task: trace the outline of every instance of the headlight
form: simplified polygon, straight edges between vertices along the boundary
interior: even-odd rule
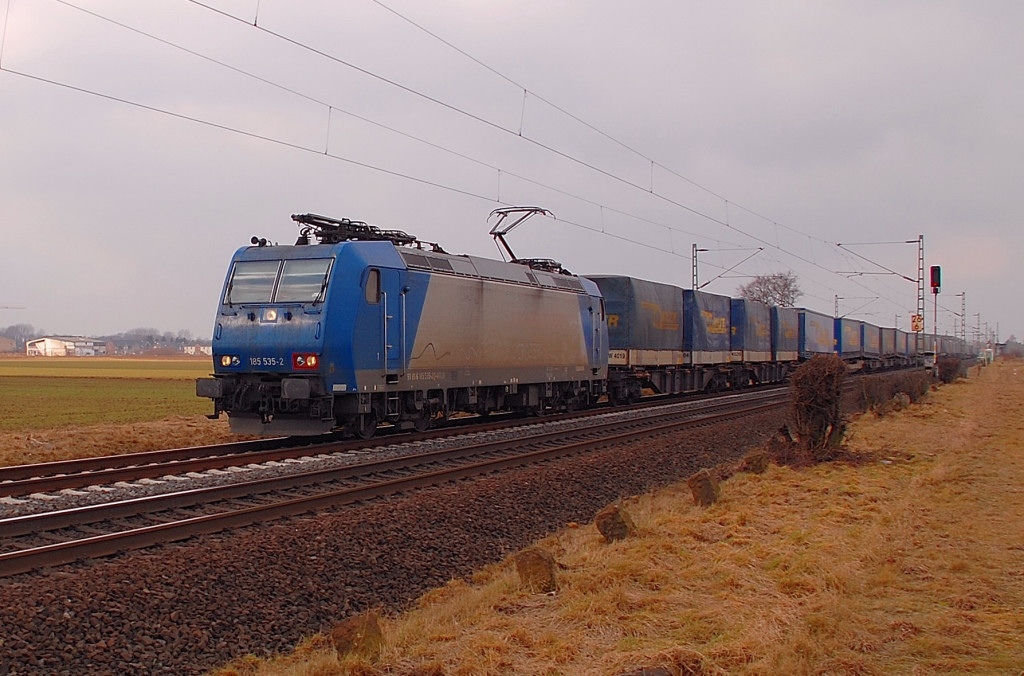
[[[220,363],[222,367],[240,366],[240,359],[238,356],[224,355],[220,359]]]
[[[318,356],[315,354],[303,353],[294,353],[292,356],[292,364],[294,369],[316,369],[319,363]]]
[[[264,308],[261,313],[261,321],[271,323],[277,321],[278,317],[278,313],[277,309],[273,308]]]

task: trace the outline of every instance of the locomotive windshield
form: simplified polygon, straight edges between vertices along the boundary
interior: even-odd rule
[[[323,295],[326,287],[332,259],[293,259],[284,261],[283,269],[276,296],[276,302],[318,302],[323,300]]]
[[[259,303],[271,301],[276,280],[281,261],[240,261],[235,264],[226,294],[225,304]]]
[[[283,261],[239,261],[235,264],[224,299],[224,304],[268,303],[272,302],[289,303],[303,302],[308,303],[322,302],[327,285],[332,259],[291,259]]]

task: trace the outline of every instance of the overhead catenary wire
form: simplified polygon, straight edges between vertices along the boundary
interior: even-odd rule
[[[657,166],[676,177],[723,201],[726,207],[726,220],[722,221],[710,218],[715,222],[754,239],[767,246],[772,246],[781,251],[829,272],[834,272],[818,264],[814,257],[813,241],[817,241],[831,247],[834,243],[778,222],[750,208],[735,202],[663,164],[658,162],[643,152],[609,134],[535,92],[432,31],[389,6],[380,0],[370,0],[379,6],[435,39],[495,75],[523,91],[524,101],[523,107],[525,116],[525,101],[528,93],[582,125],[650,163],[651,167],[651,183],[648,192],[654,195],[654,167]],[[806,236],[810,242],[812,260],[809,261],[781,248],[776,241],[775,246],[769,242],[732,227],[728,218],[728,207],[730,203],[747,213],[762,219],[776,227],[776,240],[778,227],[782,227],[792,232]],[[677,206],[687,209],[687,206],[668,200]],[[870,290],[866,285],[858,284],[864,288]],[[522,130],[522,120],[520,126],[520,135]]]
[[[732,271],[748,260],[762,251],[764,249],[758,248],[758,250],[752,253],[731,267],[723,271],[722,273],[698,286],[697,289],[701,289],[716,280],[723,277],[727,273]]]
[[[538,186],[594,206],[603,206],[609,210],[647,223],[686,234],[698,235],[689,231],[608,206],[511,171],[420,137],[353,112],[335,104],[307,94],[251,72],[198,52],[88,9],[79,6],[67,0],[55,0],[55,2],[84,13],[88,15],[208,62],[324,107],[328,112],[328,136],[331,113],[338,112],[385,130],[497,172]],[[207,5],[190,0],[201,7],[208,9]],[[124,98],[111,97],[122,102],[129,102]],[[213,10],[220,14],[226,14],[218,10]]]
[[[527,93],[583,126],[649,163],[652,169],[651,188],[647,191],[653,193],[653,169],[657,167],[714,197],[734,206],[769,223],[779,226],[798,234],[802,234],[830,246],[832,242],[777,222],[753,209],[733,201],[689,177],[654,159],[642,151],[608,133],[532,90],[432,31],[389,6],[381,0],[369,0],[445,45],[451,49],[524,92],[524,106]]]
[[[729,226],[727,222],[688,205],[658,193],[618,175],[523,134],[430,95],[364,68],[263,26],[253,25],[254,28],[294,46],[356,71],[367,76],[485,125],[493,129],[519,137],[533,145],[623,184],[660,198],[668,203],[714,223],[728,227],[746,236],[765,242],[737,228]],[[535,97],[591,129],[649,161],[655,162],[641,153],[551,103],[534,93]],[[250,25],[243,19],[223,10],[218,9],[198,0],[188,0],[188,2],[230,19]],[[683,175],[675,175],[719,198],[724,198],[708,190]],[[499,74],[503,79],[515,83],[511,79]]]
[[[225,17],[244,23],[277,39],[348,68],[388,85],[482,124],[492,129],[518,137],[531,144],[566,160],[584,167],[615,181],[645,192],[649,192],[646,188],[636,183],[519,132],[442,100],[350,62],[308,45],[286,35],[259,25],[250,24],[239,17],[196,0],[187,0],[191,3]],[[672,202],[677,206],[698,216],[713,220],[717,219],[687,205]]]
[[[521,135],[521,128],[518,134],[527,141],[559,156],[572,161],[591,170],[621,182],[635,189],[641,190],[646,194],[650,194],[672,205],[687,211],[714,224],[719,225],[746,238],[752,239],[785,255],[801,261],[830,274],[836,272],[819,263],[814,254],[813,241],[811,245],[811,259],[796,252],[783,248],[777,240],[779,227],[807,236],[809,240],[826,241],[794,229],[775,221],[771,221],[762,215],[744,206],[731,201],[678,173],[673,171],[671,173],[726,202],[726,208],[731,204],[742,210],[772,223],[776,229],[776,242],[772,243],[730,223],[727,215],[724,220],[658,193],[653,188],[653,170],[655,166],[671,171],[667,167],[648,158],[641,153],[617,140],[526,88],[522,87],[525,106],[525,97],[529,95],[551,106],[605,137],[619,144],[642,157],[649,159],[652,169],[651,186],[644,186],[616,175],[597,166],[574,157],[562,151]],[[13,73],[41,81],[100,96],[111,100],[136,106],[143,109],[159,112],[186,120],[245,135],[250,137],[309,152],[316,152],[339,160],[431,186],[482,199],[493,199],[492,197],[429,180],[337,155],[331,155],[329,151],[329,128],[328,132],[328,144],[325,150],[313,149],[271,137],[267,135],[254,133],[222,124],[213,123],[195,116],[185,115],[168,110],[128,100],[122,97],[113,96],[53,80],[49,78],[42,78],[23,72],[3,69]],[[287,36],[258,25],[258,15],[259,9],[257,4],[256,19],[250,25],[276,38],[312,52],[322,57],[356,70],[361,73],[377,79],[411,94],[422,97],[429,101],[506,133],[516,134],[517,132],[428,95],[350,63],[327,53],[307,46]],[[361,116],[352,115],[356,118],[392,132],[396,133],[446,152],[450,152],[468,161],[477,163],[490,169],[545,188],[599,207],[604,210],[637,218],[643,222],[664,227],[671,232],[688,232],[675,226],[671,226],[648,219],[639,217],[634,214],[586,199],[550,185],[516,174],[443,146]],[[269,84],[326,107],[328,112],[328,126],[330,122],[330,116],[335,111],[347,114],[353,114],[330,103],[322,101],[243,70],[181,47],[160,38],[147,34],[115,21],[113,23],[163,43],[186,51],[191,54]],[[618,236],[608,233],[603,225],[600,231],[590,228],[586,229],[596,232],[600,232],[605,235],[667,253],[674,253],[628,237]],[[194,4],[232,19],[242,21],[239,18],[196,0],[189,0]],[[56,0],[62,4],[79,10],[106,19],[95,13],[77,6],[64,0]],[[852,279],[855,284],[873,292],[878,291]],[[493,72],[502,77],[500,73],[489,68]],[[381,6],[392,11],[381,3],[377,2]],[[562,223],[569,222],[562,218]],[[10,4],[8,1],[8,12]]]
[[[156,113],[218,129],[297,150],[328,157],[333,160],[341,161],[396,177],[486,201],[494,201],[490,196],[475,193],[407,174],[390,170],[374,165],[362,162],[316,149],[198,118],[80,87],[7,68],[3,68],[5,72],[32,80],[82,93]],[[575,221],[560,219],[561,222],[638,246],[681,258],[681,255],[626,236],[605,232]]]
[[[845,248],[850,253],[855,256],[882,269],[888,273],[899,276],[908,281],[914,282],[918,281],[916,279],[909,277],[893,270],[849,249],[848,246],[841,243],[836,243],[837,247]],[[916,244],[918,240],[907,240],[903,242],[898,242],[900,244],[908,244],[912,243]]]
[[[597,202],[497,166],[488,162],[358,114],[337,105],[309,95],[295,89],[175,43],[65,0],[53,0],[58,3],[193,56],[326,108],[328,113],[328,129],[325,135],[329,138],[330,116],[332,112],[339,112],[363,122],[494,171],[538,186],[594,206],[602,206]],[[611,207],[606,207],[611,211],[648,223],[686,234],[697,235],[689,231]],[[617,179],[622,180],[594,166],[555,150],[562,157],[575,160],[588,168]],[[194,4],[239,21],[239,18],[195,0],[188,0]],[[700,216],[721,224],[713,217],[681,204],[676,204]],[[424,97],[434,103],[438,100],[401,85],[395,84],[404,90]],[[272,31],[257,26],[274,37],[284,39],[295,45],[304,46]],[[355,66],[346,61],[338,61],[344,65],[353,68],[362,73],[373,75],[370,71]],[[466,114],[476,120],[484,120],[457,107],[443,104],[450,109]],[[488,123],[504,132],[510,132],[506,127]],[[632,188],[643,188],[637,184],[628,183]],[[384,78],[385,83],[396,84],[392,80]],[[539,144],[543,149],[552,150],[547,146]],[[319,55],[325,55],[318,50],[312,50]]]
[[[501,131],[515,135],[556,155],[581,165],[598,173],[659,198],[672,205],[715,223],[827,272],[834,273],[814,260],[784,249],[732,225],[726,220],[720,219],[656,192],[631,181],[521,134],[521,129],[517,132],[429,95],[363,68],[262,26],[253,24],[253,27],[281,40],[407,92]],[[529,89],[412,21],[377,0],[371,0],[411,24],[525,92]],[[654,164],[667,168],[639,151],[600,130],[537,94],[533,93],[535,97],[590,129]],[[239,17],[196,0],[188,0],[193,4],[236,21],[247,23]],[[725,198],[677,172],[668,170],[674,175],[720,199]],[[749,208],[736,204],[738,208],[763,218]],[[832,243],[805,233],[799,233],[808,237],[832,245]],[[858,282],[853,282],[870,291],[875,291]],[[781,224],[775,223],[795,232],[800,232]]]
[[[1,71],[39,82],[94,96],[100,98],[202,125],[285,147],[326,157],[425,185],[492,202],[491,197],[400,172],[395,171],[349,158],[324,152],[318,149],[308,147],[295,143],[191,116],[85,88],[4,67]]]
[[[649,193],[654,194],[654,170],[655,166],[723,201],[726,208],[726,222],[714,221],[729,228],[728,207],[732,204],[743,211],[774,225],[776,236],[775,249],[834,274],[835,272],[818,264],[814,256],[813,242],[817,241],[831,248],[841,246],[828,240],[815,236],[774,220],[756,210],[733,201],[650,157],[645,153],[609,134],[535,92],[439,35],[394,9],[380,0],[371,1],[502,79],[523,90],[525,115],[525,99],[528,93],[575,121],[650,163],[651,173]],[[812,261],[796,256],[793,252],[783,249],[778,241],[778,227],[808,237]],[[751,237],[768,246],[773,246],[771,243],[740,230],[741,234]],[[890,272],[910,281],[916,281],[894,271]],[[857,285],[870,291],[878,292],[863,284]],[[874,261],[861,257],[867,262],[884,267]],[[889,299],[884,299],[895,307],[899,305]],[[885,286],[892,293],[891,287]]]

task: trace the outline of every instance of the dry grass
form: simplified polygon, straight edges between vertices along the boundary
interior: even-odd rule
[[[210,359],[174,358],[155,359],[84,357],[80,358],[16,358],[0,358],[0,465],[22,464],[216,443],[239,439],[229,434],[226,419],[211,421],[204,418],[213,408],[209,400],[196,397],[193,379],[211,372]]]
[[[181,416],[128,424],[91,425],[71,428],[9,432],[0,430],[0,466],[37,463],[165,449],[227,443],[252,438],[230,434],[226,415],[217,421],[198,416]]]
[[[694,507],[685,486],[630,500],[627,506],[639,528],[639,537],[607,545],[592,525],[568,529],[541,542],[564,566],[556,595],[532,595],[520,591],[513,567],[507,561],[426,595],[413,610],[383,622],[388,645],[378,663],[336,657],[324,637],[313,637],[294,655],[267,662],[248,657],[233,664],[221,674],[303,675],[358,674],[613,674],[659,665],[676,674],[912,674],[957,673],[1017,674],[1024,670],[1024,471],[1024,362],[1003,362],[984,370],[980,378],[943,387],[916,406],[883,419],[865,415],[851,426],[850,450],[869,461],[824,464],[797,470],[773,466],[762,475],[736,474],[723,485],[723,499],[706,510]]]

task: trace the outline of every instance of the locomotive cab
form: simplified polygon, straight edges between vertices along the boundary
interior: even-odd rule
[[[402,343],[395,317],[395,300],[409,291],[402,288],[403,263],[391,242],[330,242],[311,245],[301,237],[295,246],[268,246],[254,237],[254,246],[240,248],[233,257],[223,287],[213,334],[214,377],[197,380],[197,395],[214,400],[214,417],[226,411],[233,433],[260,435],[306,435],[326,433],[339,426],[335,408],[341,395],[367,389],[366,374],[398,372]],[[359,406],[348,405],[348,418],[360,416]]]
[[[314,251],[306,247],[257,246],[240,249],[234,256],[223,287],[213,334],[214,378],[197,380],[197,395],[214,399],[216,417],[222,410],[228,413],[233,432],[249,434],[304,434],[326,432],[333,426],[331,402],[322,378],[323,350],[323,317],[336,256],[334,251]]]

